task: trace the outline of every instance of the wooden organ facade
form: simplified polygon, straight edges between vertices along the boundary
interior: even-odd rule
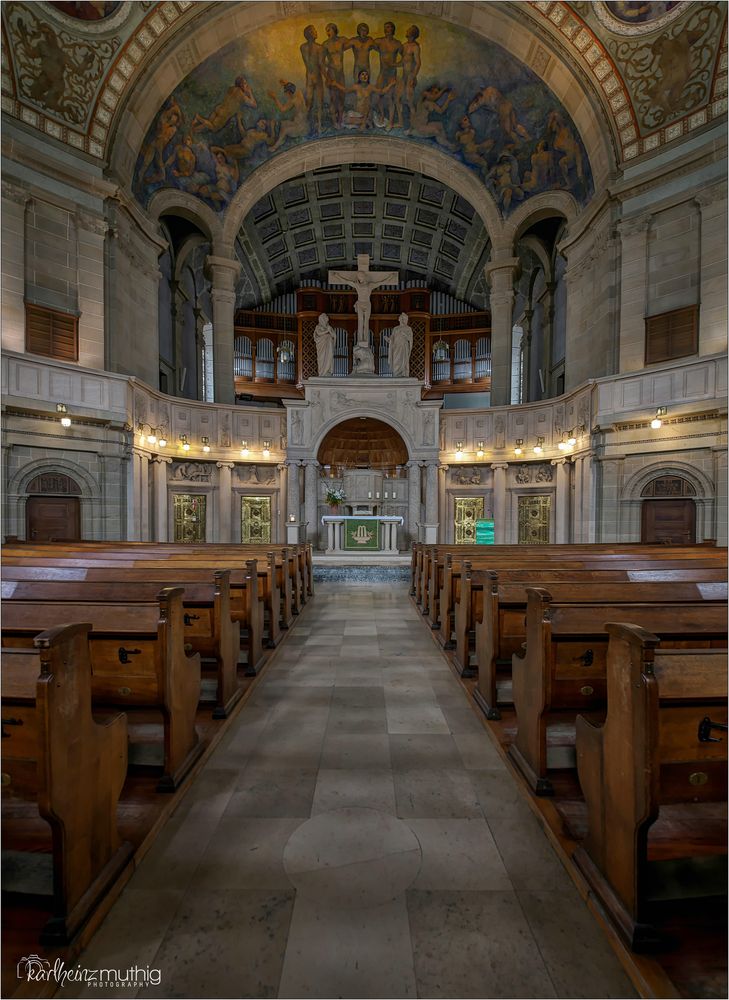
[[[296,291],[296,313],[276,312],[269,309],[240,310],[235,314],[234,375],[236,399],[265,398],[303,398],[302,382],[317,375],[316,348],[313,334],[320,314],[326,313],[337,335],[334,357],[334,377],[347,377],[352,371],[352,353],[356,337],[357,320],[354,308],[356,292],[303,286]],[[389,333],[398,323],[400,314],[406,313],[413,332],[413,346],[410,361],[410,376],[425,383],[425,398],[441,397],[444,392],[489,391],[491,382],[491,334],[489,313],[475,310],[433,315],[431,311],[431,293],[427,288],[375,290],[371,298],[370,345],[373,352],[376,377],[391,377],[388,362]]]

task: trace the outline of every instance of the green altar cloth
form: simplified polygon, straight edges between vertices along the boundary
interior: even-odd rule
[[[365,517],[361,518],[347,518],[344,523],[344,550],[369,551],[376,551],[380,549],[379,530],[379,523],[376,518]]]

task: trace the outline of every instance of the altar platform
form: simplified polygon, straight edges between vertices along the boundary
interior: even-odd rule
[[[397,529],[403,525],[403,518],[398,516],[344,515],[326,515],[320,519],[327,531],[327,554],[366,555],[377,554],[389,560],[398,556],[397,541]]]

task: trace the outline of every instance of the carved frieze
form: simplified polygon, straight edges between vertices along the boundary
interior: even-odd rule
[[[212,467],[206,463],[190,462],[174,462],[173,466],[171,479],[179,481],[210,482],[212,475]]]

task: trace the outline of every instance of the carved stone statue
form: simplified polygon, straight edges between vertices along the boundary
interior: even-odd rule
[[[388,361],[393,377],[408,377],[410,356],[413,343],[413,331],[408,322],[408,314],[402,313],[399,317],[399,324],[392,330],[389,341]]]
[[[318,323],[314,331],[314,337],[317,354],[317,370],[319,376],[332,375],[334,364],[334,352],[336,340],[336,334],[329,321],[327,313],[322,313],[319,317]]]
[[[353,349],[353,364],[352,375],[359,375],[374,374],[374,359],[372,351],[367,344],[357,342]]]
[[[397,284],[399,280],[399,273],[395,271],[381,272],[370,272],[369,267],[369,255],[357,255],[357,271],[329,271],[329,282],[335,284],[346,284],[355,289],[357,293],[357,299],[355,305],[358,323],[357,334],[357,343],[366,346],[369,338],[369,322],[371,311],[371,293],[374,288],[384,284]]]

